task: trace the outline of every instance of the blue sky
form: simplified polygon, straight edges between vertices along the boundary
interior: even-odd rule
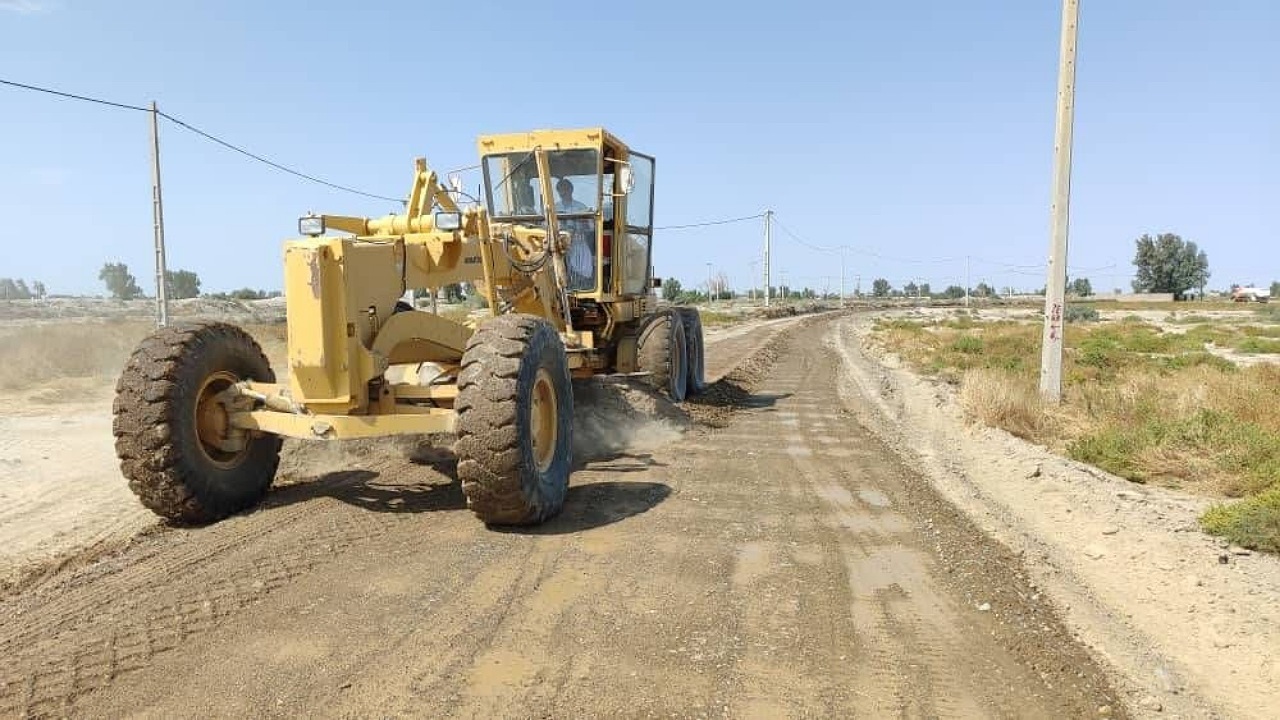
[[[1057,0],[736,3],[474,2],[452,3],[217,2],[0,0],[0,78],[160,108],[239,145],[314,175],[384,195],[404,195],[415,155],[442,169],[474,164],[476,135],[544,127],[602,125],[657,160],[656,223],[670,225],[755,214],[771,207],[784,227],[813,245],[853,245],[845,260],[849,286],[883,276],[897,287],[914,278],[940,286],[963,283],[967,255],[973,284],[1039,288],[1047,253],[1060,5]],[[1276,225],[1264,222],[1264,208],[1280,209],[1280,4],[1269,0],[1130,0],[1082,5],[1069,265],[1099,288],[1129,287],[1134,238],[1145,232],[1175,231],[1208,251],[1214,287],[1280,279]],[[97,270],[107,260],[126,262],[148,292],[154,290],[147,121],[145,116],[0,86],[0,248],[0,275],[44,280],[52,292],[102,293]],[[282,285],[281,247],[306,211],[375,216],[396,209],[391,203],[341,193],[262,166],[166,124],[162,151],[169,266],[197,271],[206,291]],[[706,277],[708,261],[743,289],[763,243],[760,220],[656,235],[656,273],[694,285]],[[806,249],[779,228],[773,249],[775,284],[784,269],[792,286],[838,287],[840,256]]]

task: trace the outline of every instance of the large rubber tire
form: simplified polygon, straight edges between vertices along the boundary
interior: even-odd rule
[[[675,310],[662,310],[650,316],[643,324],[637,342],[637,363],[641,371],[648,373],[649,383],[656,389],[667,394],[673,402],[683,402],[686,398],[688,385],[687,354],[683,323]]]
[[[706,388],[705,373],[705,346],[699,310],[695,308],[682,307],[678,309],[682,321],[687,351],[687,395],[695,395],[704,392]]]
[[[245,435],[243,450],[228,453],[207,443],[210,416],[217,427],[225,427],[225,417],[212,399],[220,390],[241,379],[275,383],[275,376],[258,343],[242,329],[222,322],[195,322],[161,328],[142,341],[131,356],[118,381],[113,409],[116,453],[129,486],[145,507],[167,520],[193,524],[213,522],[256,505],[264,497],[275,476],[282,442],[278,436],[250,432]],[[206,441],[200,436],[205,427]]]
[[[481,325],[467,342],[458,379],[456,453],[458,457],[458,472],[469,509],[488,525],[537,525],[561,512],[569,483],[573,443],[573,392],[565,348],[557,330],[543,318],[522,314],[506,314],[491,319]]]

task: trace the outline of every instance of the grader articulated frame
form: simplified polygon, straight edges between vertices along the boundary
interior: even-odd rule
[[[657,308],[650,260],[654,163],[601,128],[481,136],[478,146],[485,183],[484,203],[463,208],[422,159],[418,159],[404,213],[375,218],[312,214],[298,220],[301,237],[287,242],[284,251],[288,379],[279,382],[257,342],[241,328],[217,321],[161,327],[137,347],[118,381],[114,425],[117,453],[131,488],[145,506],[164,518],[189,523],[211,522],[253,506],[266,494],[278,466],[282,437],[334,440],[408,434],[454,433],[459,475],[469,508],[487,524],[533,524],[561,511],[571,470],[574,398],[570,378],[605,373],[639,374],[677,403],[703,387],[702,328],[695,308]],[[481,322],[456,322],[403,299],[415,289],[436,290],[466,282],[487,302],[488,314]]]

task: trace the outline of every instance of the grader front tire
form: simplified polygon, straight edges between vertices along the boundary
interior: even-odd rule
[[[573,442],[573,394],[565,349],[558,332],[550,323],[533,315],[509,314],[489,319],[470,338],[463,356],[456,403],[458,472],[469,509],[488,525],[534,525],[549,519],[561,512],[568,488]]]
[[[163,518],[184,523],[209,523],[256,505],[267,492],[279,463],[280,437],[233,430],[216,395],[240,380],[275,382],[275,375],[255,339],[239,328],[226,323],[206,322],[172,326],[156,331],[136,348],[118,381],[113,409],[116,453],[129,486],[144,506]]]

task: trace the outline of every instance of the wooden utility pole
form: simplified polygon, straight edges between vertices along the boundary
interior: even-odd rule
[[[151,124],[151,149],[153,189],[153,219],[157,297],[157,325],[162,328],[168,325],[167,269],[165,254],[164,227],[161,186],[158,118],[157,104],[153,101],[150,108]]]
[[[1064,344],[1066,271],[1068,249],[1069,209],[1078,20],[1080,0],[1063,0],[1063,7],[1054,155],[1053,196],[1051,211],[1051,240],[1045,301],[1040,393],[1047,402],[1061,402],[1063,348]]]

